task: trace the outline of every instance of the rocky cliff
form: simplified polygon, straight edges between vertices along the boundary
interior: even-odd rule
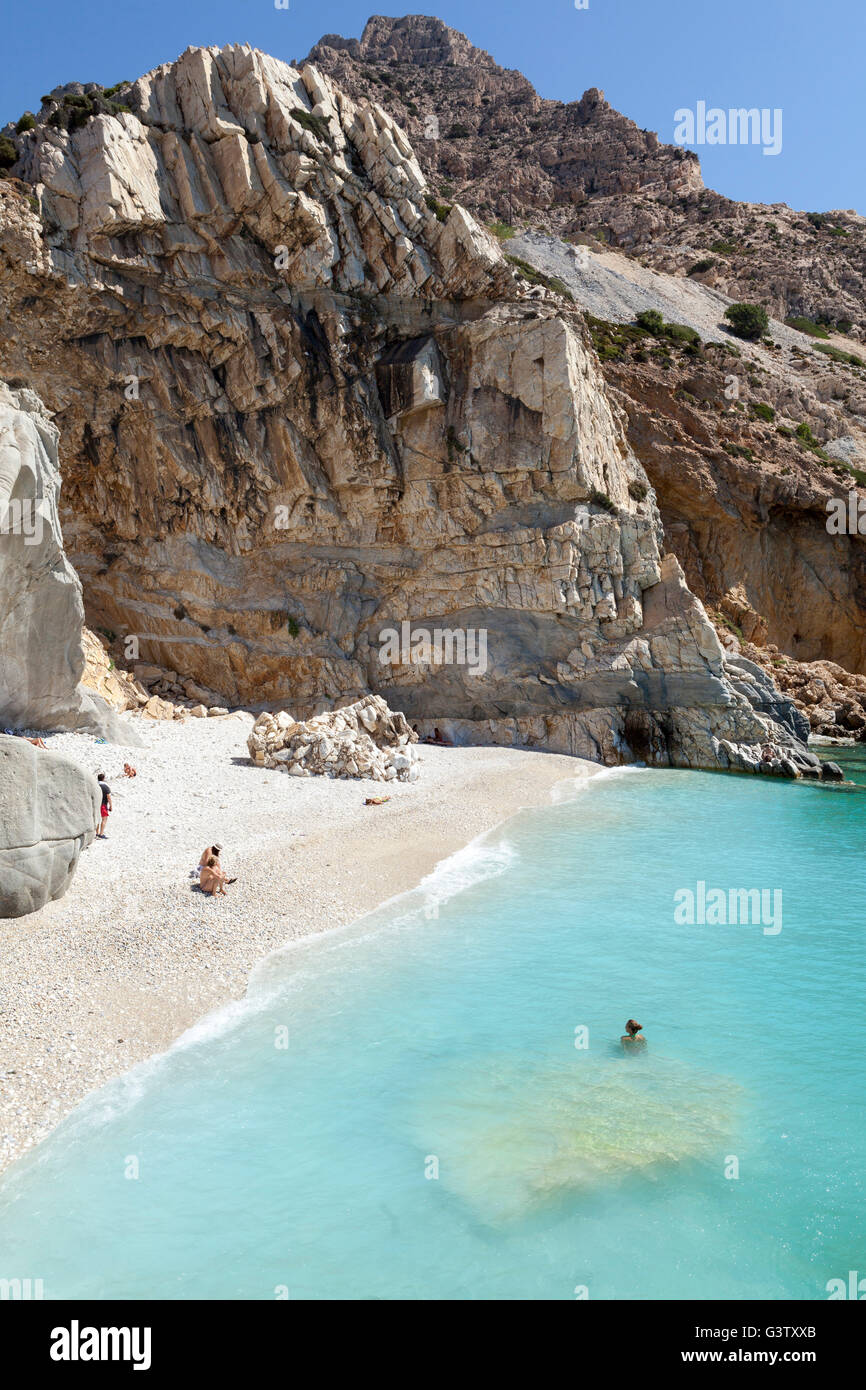
[[[723,316],[729,301],[712,286],[648,270],[616,253],[580,251],[556,239],[527,233],[507,243],[542,274],[559,278],[583,308],[611,395],[626,409],[628,438],[656,491],[667,546],[679,557],[690,586],[722,625],[750,640],[775,643],[799,662],[828,658],[855,671],[866,669],[866,525],[851,524],[852,505],[866,515],[866,369],[823,350],[827,344],[772,319],[764,340],[740,341],[727,331]],[[844,525],[830,525],[831,513],[842,506]],[[655,320],[639,318],[649,310]]]
[[[576,302],[594,316],[593,337],[610,389],[627,411],[629,440],[656,490],[667,544],[679,557],[691,587],[723,621],[741,590],[767,639],[801,662],[827,657],[854,670],[865,670],[866,549],[861,531],[827,534],[827,503],[866,485],[866,359],[860,345],[866,335],[866,222],[853,211],[821,214],[735,202],[704,187],[695,154],[663,142],[610,108],[596,89],[571,104],[541,99],[522,74],[500,68],[491,56],[434,18],[389,18],[371,18],[360,40],[325,36],[310,55],[357,97],[372,95],[405,124],[438,199],[461,201],[501,235],[505,252],[569,288]],[[737,343],[723,323],[724,308],[735,299],[761,302],[774,317],[771,346]],[[649,307],[696,331],[699,341],[618,330]]]
[[[372,97],[392,113],[406,129],[438,197],[461,202],[485,221],[495,219],[623,249],[658,269],[682,275],[704,261],[713,283],[736,299],[759,299],[779,318],[794,315],[853,325],[861,340],[866,330],[866,218],[850,210],[806,214],[783,205],[740,204],[705,187],[695,151],[667,143],[611,108],[595,87],[569,103],[541,98],[523,74],[500,67],[491,56],[436,18],[414,15],[402,18],[371,17],[359,41],[328,34],[314,47],[309,58],[356,97]]]
[[[498,243],[459,204],[446,209],[433,196],[407,136],[381,107],[345,94],[311,64],[299,71],[244,46],[191,50],[110,98],[100,89],[72,87],[55,92],[32,129],[17,136],[18,160],[0,190],[1,369],[39,391],[61,428],[66,545],[84,584],[89,619],[152,663],[216,691],[228,702],[289,707],[297,717],[375,691],[416,721],[446,721],[461,738],[531,742],[617,761],[637,756],[695,766],[728,765],[718,746],[761,742],[770,726],[728,678],[718,638],[672,556],[662,561],[656,501],[607,392],[582,317],[556,289],[532,286],[505,260]],[[796,733],[774,724],[773,736],[792,745]]]
[[[13,390],[0,381],[0,727],[72,727],[104,732],[114,728],[114,717],[103,700],[84,689],[83,602],[80,582],[64,551],[59,518],[60,477],[57,460],[58,432],[39,398],[28,388]]]

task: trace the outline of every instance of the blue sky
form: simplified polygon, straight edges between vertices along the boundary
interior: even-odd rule
[[[866,213],[864,182],[864,58],[866,54],[866,5],[863,0],[728,0],[724,4],[682,0],[589,0],[587,9],[576,10],[574,0],[532,0],[532,4],[466,0],[389,7],[370,0],[290,0],[289,10],[276,10],[273,0],[149,0],[129,5],[117,0],[40,0],[39,6],[6,8],[0,124],[38,106],[41,94],[62,81],[93,80],[108,86],[176,57],[186,46],[248,42],[286,60],[302,56],[326,32],[359,37],[370,13],[430,12],[462,31],[504,66],[522,69],[543,96],[573,101],[589,86],[601,87],[612,106],[672,142],[678,108],[753,107],[782,110],[782,149],[778,155],[764,155],[759,145],[704,145],[698,149],[706,184],[734,198],[768,202],[784,201],[809,211],[851,207]]]

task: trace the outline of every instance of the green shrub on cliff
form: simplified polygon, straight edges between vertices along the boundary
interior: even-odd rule
[[[428,208],[433,212],[440,223],[446,222],[451,209],[451,205],[442,204],[430,193],[425,196],[425,202]]]
[[[823,325],[804,316],[791,316],[784,320],[786,325],[809,336],[827,339],[830,335]]]
[[[656,310],[645,310],[637,314],[635,321],[638,326],[654,336],[660,335],[664,329],[664,319],[661,313]]]
[[[724,317],[731,325],[732,331],[741,338],[752,341],[760,339],[768,329],[769,319],[766,311],[762,306],[751,303],[736,303],[729,306],[725,311]]]

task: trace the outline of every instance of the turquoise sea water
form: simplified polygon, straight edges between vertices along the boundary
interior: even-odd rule
[[[866,1125],[861,1037],[866,978],[864,943],[866,766],[859,750],[833,750],[860,788],[798,786],[743,777],[627,769],[603,774],[553,806],[521,814],[447,863],[419,890],[348,929],[291,948],[260,966],[248,1000],[201,1025],[178,1046],[95,1095],[0,1183],[0,1278],[42,1278],[46,1297],[435,1299],[608,1298],[826,1298],[826,1281],[866,1269],[863,1160]],[[782,930],[770,935],[760,925],[679,925],[673,895],[700,882],[708,887],[782,890]],[[617,1042],[629,1015],[641,1021],[650,1046],[643,1058],[623,1058]]]

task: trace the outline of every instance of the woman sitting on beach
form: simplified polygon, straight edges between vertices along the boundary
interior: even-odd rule
[[[213,858],[217,870],[223,877],[225,883],[231,884],[237,882],[236,877],[229,878],[223,873],[220,861],[221,850],[221,846],[217,845],[205,847],[202,853],[198,866],[199,875],[202,869],[208,867],[208,861]]]
[[[641,1025],[631,1018],[626,1024],[626,1032],[621,1038],[622,1049],[627,1053],[636,1053],[646,1048],[647,1043],[641,1032]]]
[[[225,874],[220,867],[218,859],[211,853],[206,862],[200,866],[199,884],[202,891],[211,895],[225,895],[225,885],[228,880]]]
[[[214,844],[214,845],[205,847],[202,853],[197,867],[199,871],[206,865],[212,855],[218,862],[221,851],[221,846]]]

